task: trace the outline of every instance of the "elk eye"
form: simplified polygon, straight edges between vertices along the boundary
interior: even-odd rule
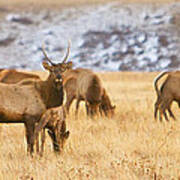
[[[57,83],[62,82],[62,79],[60,79],[56,78],[55,81]]]

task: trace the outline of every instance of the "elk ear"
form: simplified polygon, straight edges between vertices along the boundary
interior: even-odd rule
[[[47,62],[43,61],[42,64],[45,69],[49,71],[52,71],[52,66],[50,66]]]
[[[66,131],[63,135],[63,136],[66,140],[69,136],[70,132],[68,131]]]

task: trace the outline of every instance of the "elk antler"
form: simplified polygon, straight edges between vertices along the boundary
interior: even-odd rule
[[[44,48],[44,44],[43,43],[41,50],[42,48],[42,51],[44,55],[48,62],[52,65],[57,65],[53,63],[47,55]]]
[[[66,56],[64,58],[62,63],[65,63],[69,55],[70,51],[70,47],[71,43],[69,39],[68,44],[68,46]]]

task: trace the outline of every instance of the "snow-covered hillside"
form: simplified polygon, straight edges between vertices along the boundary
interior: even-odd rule
[[[168,69],[175,69],[179,67],[180,63],[179,59],[180,41],[180,26],[177,25],[178,18],[180,6],[178,3],[159,5],[131,4],[127,5],[123,5],[119,3],[111,3],[106,5],[101,5],[73,8],[56,11],[44,10],[38,12],[23,12],[19,14],[13,13],[9,13],[5,18],[0,21],[0,66],[10,68],[31,69],[36,70],[41,69],[41,63],[43,56],[41,49],[42,44],[45,44],[46,51],[50,58],[55,62],[60,62],[66,50],[69,38],[71,41],[71,51],[69,59],[73,61],[76,67],[82,67],[91,68],[96,71],[154,71]]]

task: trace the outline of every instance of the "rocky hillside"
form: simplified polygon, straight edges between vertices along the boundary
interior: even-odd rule
[[[73,60],[75,67],[82,67],[91,68],[97,71],[156,71],[168,69],[177,69],[180,64],[179,58],[180,46],[180,3],[164,4],[142,4],[129,4],[112,3],[105,5],[99,5],[71,8],[57,11],[52,11],[45,9],[38,12],[34,12],[8,13],[0,22],[0,66],[10,68],[31,69],[36,70],[41,69],[41,63],[43,56],[41,49],[42,44],[44,43],[46,51],[50,58],[55,62],[61,61],[67,47],[68,38],[71,40],[71,49],[70,60]]]

